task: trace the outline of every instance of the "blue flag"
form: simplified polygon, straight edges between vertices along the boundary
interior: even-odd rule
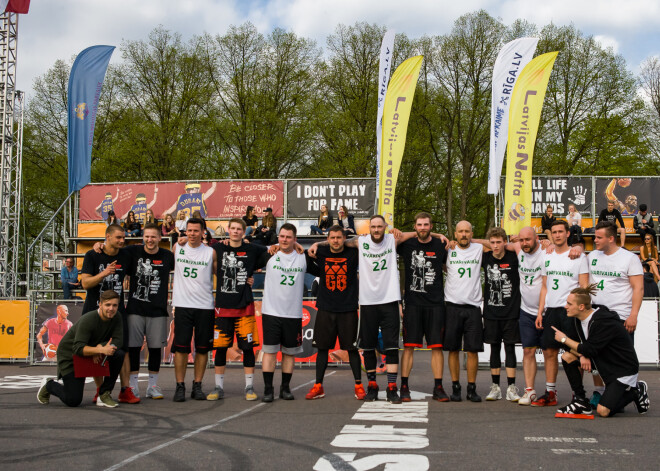
[[[91,158],[94,130],[100,94],[109,61],[115,46],[91,46],[82,51],[77,57],[72,67],[69,79],[68,90],[68,177],[69,193],[79,190],[91,182]]]

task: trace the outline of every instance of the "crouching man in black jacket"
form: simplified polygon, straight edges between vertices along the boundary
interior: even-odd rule
[[[566,352],[562,355],[563,366],[574,395],[572,403],[558,409],[558,413],[592,415],[593,411],[589,402],[585,395],[580,368],[587,372],[598,371],[607,386],[597,408],[597,413],[603,417],[613,416],[616,412],[621,412],[626,405],[633,401],[640,415],[646,413],[650,405],[647,383],[638,380],[639,365],[632,340],[618,315],[604,307],[592,308],[591,297],[598,288],[593,284],[585,288],[579,288],[572,290],[567,299],[566,309],[568,316],[573,318],[579,338],[579,342],[569,338],[562,332],[553,327],[555,331],[555,339],[565,345]]]

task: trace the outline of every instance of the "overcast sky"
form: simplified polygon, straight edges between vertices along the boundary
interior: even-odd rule
[[[523,18],[540,26],[553,22],[559,25],[573,23],[586,34],[590,34],[625,57],[629,69],[635,73],[646,56],[660,55],[660,1],[655,0],[356,0],[50,0],[32,0],[29,14],[21,16],[19,22],[17,87],[30,93],[34,78],[45,73],[57,59],[67,60],[88,46],[99,44],[120,46],[122,39],[143,40],[158,24],[180,33],[186,38],[204,32],[224,34],[229,25],[251,21],[263,34],[278,26],[314,40],[321,46],[325,47],[325,39],[339,23],[350,24],[360,21],[385,25],[411,37],[448,33],[456,19],[463,14],[482,8],[508,25],[518,18]],[[113,56],[112,63],[118,63],[122,58],[118,49]]]

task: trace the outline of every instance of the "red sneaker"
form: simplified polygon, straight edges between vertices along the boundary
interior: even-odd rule
[[[133,390],[131,387],[127,387],[122,391],[121,391],[118,397],[118,401],[121,403],[128,403],[133,404],[138,403],[140,402],[140,398],[136,397],[133,392]]]
[[[361,383],[359,384],[355,384],[355,398],[359,400],[364,400],[365,396],[366,398],[366,393],[363,385]]]
[[[101,389],[97,387],[96,389],[96,393],[93,399],[93,404],[96,404],[99,394],[99,389]]]
[[[545,394],[541,396],[531,403],[531,406],[539,407],[548,406],[556,406],[558,402],[557,399],[557,395],[555,391],[548,391],[546,390]]]
[[[325,396],[323,387],[321,383],[316,383],[307,394],[305,397],[308,400],[319,399],[324,397]]]

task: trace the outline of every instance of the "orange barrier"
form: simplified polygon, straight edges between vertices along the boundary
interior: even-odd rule
[[[24,359],[29,357],[29,326],[30,310],[29,301],[0,301],[0,359]]]

